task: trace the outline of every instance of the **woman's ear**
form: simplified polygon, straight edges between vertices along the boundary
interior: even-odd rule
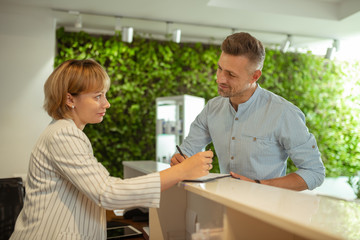
[[[74,97],[69,93],[67,93],[66,105],[71,109],[72,108],[74,108]]]

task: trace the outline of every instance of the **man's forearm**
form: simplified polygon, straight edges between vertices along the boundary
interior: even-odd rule
[[[309,188],[308,187],[306,183],[302,177],[295,173],[291,173],[287,175],[286,176],[272,179],[265,180],[261,180],[261,184],[273,186],[283,188],[299,191],[305,190]]]

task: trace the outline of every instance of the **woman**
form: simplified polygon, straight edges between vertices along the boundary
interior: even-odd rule
[[[105,97],[110,85],[110,80],[104,69],[94,60],[68,60],[55,69],[46,82],[44,87],[45,95],[44,107],[53,120],[41,135],[31,154],[28,175],[26,183],[26,196],[24,206],[17,220],[14,232],[10,239],[106,239],[106,209],[110,210],[137,206],[152,207],[159,207],[160,201],[160,192],[185,179],[193,179],[206,175],[212,167],[212,159],[213,155],[211,151],[202,152],[173,167],[160,172],[125,180],[109,176],[108,172],[94,157],[90,141],[82,131],[87,124],[100,123],[110,105]]]

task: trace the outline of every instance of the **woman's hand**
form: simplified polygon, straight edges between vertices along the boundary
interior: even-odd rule
[[[175,184],[181,181],[195,179],[207,175],[212,168],[212,163],[213,153],[210,149],[209,151],[201,152],[198,153],[189,158],[184,159],[179,163],[170,168],[164,170],[160,172],[161,184],[161,190],[163,191],[169,188]]]
[[[184,179],[182,180],[187,180],[194,179],[207,175],[212,168],[212,163],[213,153],[211,150],[207,150],[209,151],[200,152],[194,155],[193,156],[182,161],[181,164],[177,164],[181,167],[184,174]]]

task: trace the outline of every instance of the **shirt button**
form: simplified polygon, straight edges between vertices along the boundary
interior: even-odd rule
[[[238,117],[236,117],[235,120],[238,120]]]
[[[258,139],[255,137],[254,136],[253,141],[256,141]]]
[[[231,159],[232,160],[235,158],[232,156]]]
[[[232,137],[232,140],[235,140],[235,137]]]
[[[312,147],[314,150],[315,146],[315,145],[313,145]]]

